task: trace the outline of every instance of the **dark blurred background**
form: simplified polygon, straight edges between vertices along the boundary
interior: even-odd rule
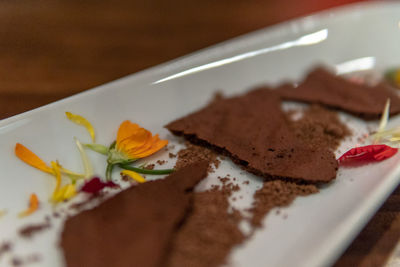
[[[188,1],[182,0],[117,0],[113,1],[95,0],[1,0],[0,8],[0,119],[37,107],[115,79],[161,63],[242,34],[290,19],[324,9],[357,1],[353,0],[195,0]]]
[[[158,0],[118,0],[114,1],[94,0],[1,0],[0,8],[0,119],[8,117],[77,93],[101,84],[243,34],[287,20],[329,8],[361,1],[357,0],[196,0],[189,1],[179,0],[162,1]],[[400,189],[393,194],[338,262],[336,266],[382,266],[392,252],[400,237]]]

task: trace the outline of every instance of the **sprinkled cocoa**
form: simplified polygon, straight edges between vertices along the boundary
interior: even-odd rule
[[[299,139],[313,147],[325,147],[334,150],[338,147],[341,141],[346,137],[351,135],[351,132],[346,125],[341,122],[337,113],[327,109],[319,105],[312,105],[305,110],[302,117],[298,120],[292,121],[291,125],[296,136]]]
[[[236,245],[244,241],[245,237],[238,227],[238,225],[242,218],[238,211],[228,212],[229,204],[226,195],[219,190],[213,190],[211,191],[196,193],[194,197],[194,201],[192,213],[188,217],[173,241],[171,247],[171,253],[168,259],[166,266],[171,267],[179,267],[183,266],[198,267],[216,267],[226,263],[226,259],[232,248]]]
[[[295,183],[282,181],[280,180],[276,180],[274,181],[265,181],[261,189],[257,190],[254,196],[254,202],[251,211],[253,215],[251,222],[253,226],[257,227],[261,226],[262,221],[265,215],[272,209],[276,207],[280,207],[287,206],[298,196],[304,196],[316,193],[320,190],[314,185],[300,185]]]
[[[178,157],[177,161],[174,168],[179,169],[183,167],[198,161],[205,160],[209,161],[216,168],[218,168],[220,161],[217,157],[217,153],[207,148],[189,143],[190,142],[185,142],[186,146],[186,148],[179,151],[177,155]],[[210,163],[210,165],[208,171],[210,172],[214,171]]]

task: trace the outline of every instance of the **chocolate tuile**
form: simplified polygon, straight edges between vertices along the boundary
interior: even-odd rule
[[[342,77],[336,75],[322,67],[316,67],[309,73],[303,82],[297,87],[286,84],[278,88],[277,92],[285,99],[305,102],[310,103],[318,103],[333,108],[339,109],[365,119],[379,119],[383,110],[387,99],[391,98],[391,105],[390,114],[393,115],[400,113],[400,99],[393,89],[386,84],[382,83],[372,86],[352,82]]]
[[[246,170],[256,175],[271,179],[280,179],[303,183],[325,183],[335,179],[338,166],[334,153],[325,147],[314,148],[307,145],[302,141],[296,138],[285,115],[281,110],[279,97],[274,91],[266,89],[254,90],[242,96],[215,101],[198,111],[168,124],[166,128],[176,135],[183,135],[187,140],[228,156],[237,164]]]
[[[183,168],[162,179],[147,182],[130,188],[107,200],[97,207],[83,212],[67,220],[62,235],[61,242],[67,266],[83,266],[88,267],[117,266],[121,267],[128,266],[161,266],[168,250],[170,239],[184,219],[191,206],[194,186],[205,177],[207,172],[208,162],[202,161]]]

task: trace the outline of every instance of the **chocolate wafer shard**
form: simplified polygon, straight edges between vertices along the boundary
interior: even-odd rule
[[[390,114],[392,115],[400,113],[400,99],[393,89],[386,84],[382,83],[372,86],[364,84],[356,84],[342,77],[335,75],[329,71],[321,67],[317,67],[308,74],[305,80],[296,87],[285,85],[279,88],[278,91],[283,98],[287,100],[292,100],[310,103],[318,103],[333,108],[339,109],[360,117],[366,119],[378,119],[381,115],[387,99],[391,98],[391,107]]]
[[[338,166],[334,154],[326,147],[312,147],[296,137],[280,107],[281,103],[279,95],[273,91],[265,88],[252,91],[242,96],[214,101],[204,108],[185,117],[172,122],[166,126],[173,134],[185,136],[189,141],[209,147],[230,157],[233,161],[254,174],[268,178],[278,178],[291,181],[313,183],[328,182],[335,178]]]
[[[67,220],[62,235],[61,244],[67,266],[104,267],[115,266],[124,267],[139,266],[143,267],[152,266],[162,266],[172,238],[187,214],[191,207],[194,186],[201,180],[206,177],[208,162],[203,161],[183,168],[173,173],[164,179],[144,183],[130,188],[118,194],[97,207],[83,212]]]

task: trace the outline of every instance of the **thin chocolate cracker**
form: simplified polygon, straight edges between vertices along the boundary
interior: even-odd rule
[[[281,103],[279,95],[273,91],[266,88],[252,91],[245,95],[212,102],[204,108],[185,117],[172,122],[166,126],[173,134],[185,136],[189,141],[212,148],[232,158],[233,161],[254,174],[268,178],[277,178],[299,182],[307,182],[311,183],[328,182],[335,178],[338,166],[334,154],[328,148],[311,146],[296,137],[280,107]]]
[[[62,234],[61,245],[67,266],[104,267],[114,266],[123,267],[139,266],[143,267],[162,266],[172,237],[184,219],[191,207],[192,199],[192,190],[199,181],[206,177],[208,162],[203,161],[183,168],[173,173],[164,179],[144,183],[130,188],[120,193],[91,210],[85,211],[67,220]]]
[[[387,99],[390,98],[391,102],[390,114],[392,115],[400,113],[400,99],[393,89],[386,84],[381,83],[374,86],[370,86],[363,84],[356,84],[342,77],[335,75],[329,71],[321,67],[317,67],[308,74],[305,80],[296,87],[286,84],[277,89],[283,99],[299,101],[309,103],[318,103],[333,108],[339,109],[365,119],[378,119],[382,113]]]

